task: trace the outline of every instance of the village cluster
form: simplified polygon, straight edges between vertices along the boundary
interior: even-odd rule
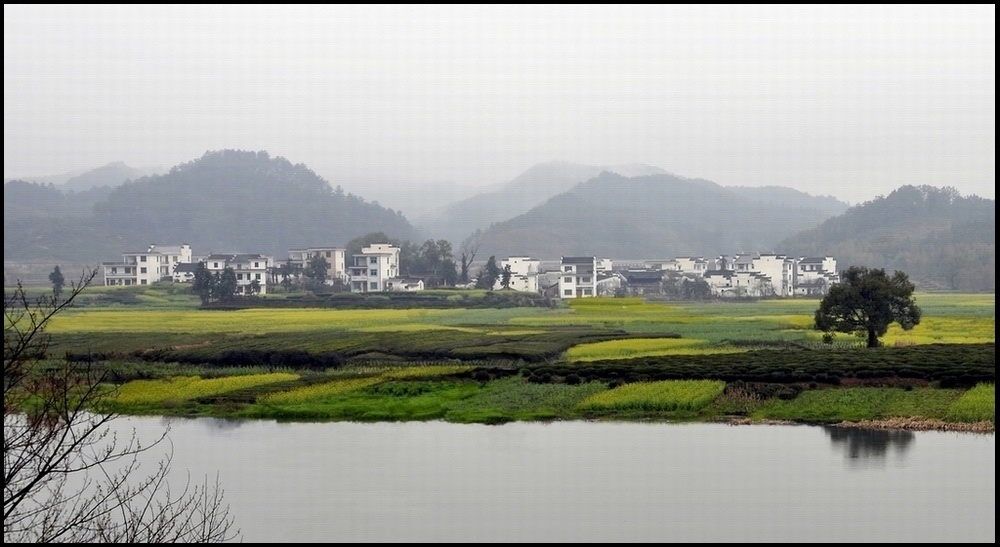
[[[494,287],[541,293],[560,298],[580,298],[620,294],[624,291],[631,295],[655,295],[662,291],[666,279],[703,283],[711,295],[718,297],[784,297],[822,295],[839,279],[835,258],[829,257],[794,257],[771,253],[722,255],[711,259],[700,257],[680,257],[662,260],[644,260],[617,266],[610,259],[593,256],[565,256],[551,263],[525,256],[512,256],[499,261],[499,267],[510,272],[505,280],[498,279]],[[194,255],[190,245],[150,245],[145,251],[123,252],[123,261],[102,263],[103,282],[108,286],[146,285],[165,280],[183,283],[192,282],[198,265],[203,263],[213,274],[230,268],[236,273],[237,293],[267,294],[268,286],[275,283],[281,266],[290,266],[281,275],[302,276],[312,258],[321,256],[327,264],[326,284],[344,286],[352,292],[412,291],[425,289],[424,279],[400,276],[400,247],[387,243],[373,243],[348,257],[345,247],[290,248],[287,260],[276,263],[273,257],[257,254],[222,254]]]

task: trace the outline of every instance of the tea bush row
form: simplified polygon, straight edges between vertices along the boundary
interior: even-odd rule
[[[526,366],[521,373],[531,382],[563,382],[570,374],[584,381],[629,382],[676,379],[717,379],[729,382],[808,383],[839,384],[847,379],[867,380],[884,378],[915,379],[928,382],[937,382],[943,387],[971,387],[978,383],[995,381],[995,353],[993,344],[934,345],[864,350],[758,350],[735,355],[731,354],[676,356],[597,361],[578,364],[558,363]]]

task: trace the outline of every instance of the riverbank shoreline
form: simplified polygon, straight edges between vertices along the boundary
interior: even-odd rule
[[[933,419],[909,418],[890,418],[879,420],[845,421],[834,423],[829,425],[837,427],[857,429],[890,430],[925,431],[947,431],[991,434],[995,433],[995,423],[986,421],[966,423],[950,422]],[[813,425],[795,421],[783,420],[753,420],[749,418],[735,418],[727,421],[730,425]]]

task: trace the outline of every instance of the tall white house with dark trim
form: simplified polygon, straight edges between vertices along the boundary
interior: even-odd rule
[[[561,258],[559,276],[559,297],[563,299],[593,297],[597,296],[597,278],[598,262],[595,256],[571,256]]]
[[[150,245],[146,251],[133,251],[123,253],[123,262],[108,262],[102,263],[102,270],[105,286],[117,286],[148,285],[163,280],[173,278],[175,268],[179,264],[188,264],[192,262],[192,253],[191,248],[187,243],[177,246],[164,246]]]
[[[763,253],[753,256],[751,269],[764,275],[769,278],[775,296],[789,297],[794,296],[795,280],[795,271],[796,261],[784,255],[769,253]]]
[[[351,292],[374,292],[390,290],[388,281],[399,277],[399,262],[400,248],[388,243],[375,243],[363,248],[361,253],[353,255],[352,264],[349,269]]]

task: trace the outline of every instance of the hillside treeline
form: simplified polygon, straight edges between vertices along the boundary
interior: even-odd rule
[[[416,232],[401,212],[393,211],[332,186],[303,164],[293,164],[282,157],[271,157],[267,152],[224,150],[205,153],[201,158],[173,167],[168,173],[131,180],[112,190],[86,211],[70,207],[53,186],[29,183],[5,184],[5,214],[8,203],[22,212],[4,219],[4,260],[44,259],[99,262],[120,259],[122,252],[145,249],[149,244],[190,244],[197,254],[220,253],[258,253],[284,258],[290,248],[317,246],[342,246],[352,239],[368,232],[381,231],[402,239],[416,239]]]
[[[851,208],[845,214],[831,218],[819,225],[779,244],[778,248],[789,254],[808,254],[819,253],[835,257],[841,269],[854,265],[905,271],[921,290],[995,291],[995,200],[974,196],[962,197],[953,187],[903,186],[890,194]]]

